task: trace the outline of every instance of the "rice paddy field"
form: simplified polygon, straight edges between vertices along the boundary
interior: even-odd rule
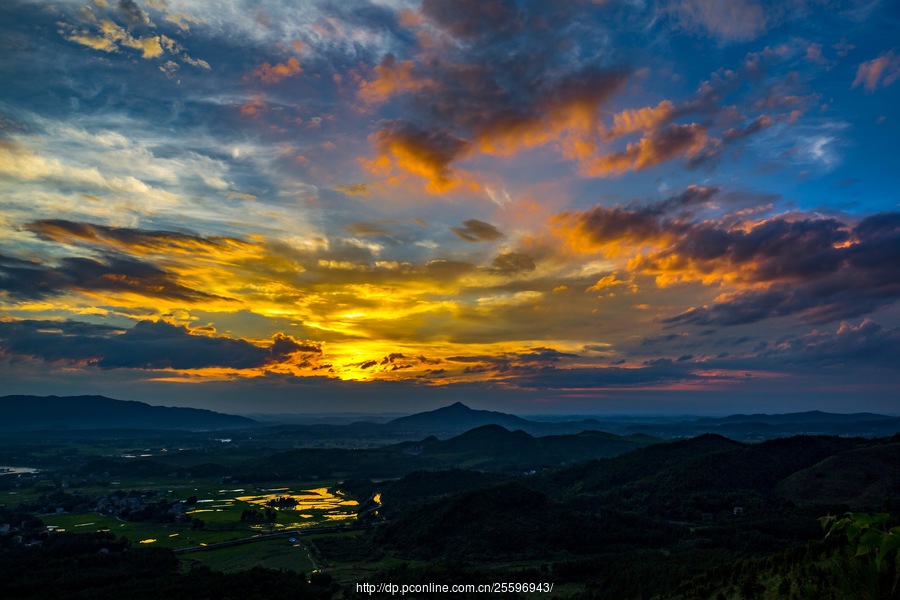
[[[196,502],[185,507],[183,522],[164,523],[127,521],[114,516],[92,512],[48,514],[39,516],[51,530],[77,532],[108,531],[135,544],[149,544],[176,549],[182,549],[283,531],[354,523],[359,503],[344,496],[338,488],[318,483],[319,487],[233,488],[199,486],[191,488],[145,490],[143,501],[174,503],[196,496]],[[249,510],[262,514],[267,508],[275,510],[275,521],[241,519],[242,513]],[[194,519],[202,520],[202,527],[195,524]]]

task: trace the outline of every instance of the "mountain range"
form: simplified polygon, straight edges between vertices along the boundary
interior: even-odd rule
[[[533,437],[561,436],[590,432],[606,432],[624,438],[619,442],[640,444],[644,441],[634,437],[639,434],[661,439],[682,438],[714,433],[739,441],[751,442],[795,435],[836,435],[870,437],[890,436],[900,431],[900,417],[869,413],[839,414],[816,411],[781,414],[739,414],[722,417],[662,417],[655,421],[646,417],[576,418],[571,420],[539,421],[501,412],[473,409],[459,402],[438,409],[395,418],[386,422],[358,421],[349,423],[265,424],[249,418],[201,409],[155,406],[140,402],[117,400],[100,396],[20,396],[0,396],[0,430],[9,431],[55,430],[62,431],[125,429],[152,430],[236,430],[254,427],[254,435],[272,440],[281,439],[290,444],[341,439],[353,441],[353,445],[379,446],[398,440],[422,440],[430,436],[445,439],[488,425],[499,426],[511,432],[523,432]]]
[[[46,396],[11,395],[0,397],[0,430],[17,431],[52,430],[85,430],[126,429],[149,430],[218,430],[244,428],[254,426],[256,422],[245,417],[220,413],[203,409],[155,406],[140,402],[118,400],[96,395],[58,397]]]

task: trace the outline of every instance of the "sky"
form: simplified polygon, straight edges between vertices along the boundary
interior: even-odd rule
[[[900,414],[900,153],[900,7],[889,0],[561,0],[322,0],[6,0],[0,4],[0,383],[5,394],[89,394],[238,413],[417,412],[456,402],[519,414],[717,414],[819,410]]]

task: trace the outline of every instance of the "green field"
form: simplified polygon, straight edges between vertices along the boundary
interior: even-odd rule
[[[193,485],[181,487],[165,485],[154,487],[134,486],[147,492],[148,500],[154,502],[162,500],[170,502],[192,495],[198,498],[197,504],[189,507],[186,513],[187,520],[196,518],[203,521],[202,528],[195,528],[191,522],[178,523],[133,522],[91,512],[40,515],[44,524],[55,529],[72,532],[109,531],[136,544],[143,543],[178,549],[244,538],[277,530],[322,526],[331,526],[355,521],[356,503],[346,500],[331,488],[315,487],[308,491],[301,487],[248,489],[236,488],[226,489],[220,484],[211,485],[207,481],[205,485]],[[276,522],[241,522],[241,513],[248,509],[263,510],[266,501],[279,495],[295,497],[299,500],[295,508],[288,507],[278,508]]]
[[[316,567],[312,562],[305,547],[298,543],[291,543],[286,539],[277,539],[192,553],[188,555],[182,555],[181,560],[185,565],[202,564],[212,569],[227,572],[245,570],[258,566],[275,569],[282,569],[307,574],[311,573]]]
[[[108,531],[135,544],[146,543],[176,549],[248,537],[256,533],[248,529],[227,531],[193,529],[189,524],[138,522],[124,522],[113,517],[99,515],[95,513],[76,513],[72,514],[42,515],[41,518],[45,525],[58,528],[70,532]]]

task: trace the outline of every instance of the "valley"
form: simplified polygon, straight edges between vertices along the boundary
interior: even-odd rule
[[[855,541],[842,535],[827,535],[821,518],[831,515],[885,514],[889,532],[900,504],[900,434],[884,437],[802,435],[747,442],[712,433],[666,439],[649,434],[585,430],[575,433],[532,433],[482,421],[503,419],[451,405],[433,421],[427,412],[397,424],[352,424],[326,428],[328,438],[342,441],[328,448],[304,426],[289,425],[206,431],[128,430],[45,431],[39,436],[8,435],[0,446],[0,462],[10,466],[0,477],[0,519],[5,591],[8,597],[43,597],[34,577],[63,578],[71,589],[96,590],[100,598],[122,593],[137,573],[164,590],[180,581],[203,579],[212,591],[234,580],[255,575],[251,596],[290,583],[293,597],[360,597],[356,583],[488,583],[494,581],[553,583],[553,598],[843,598],[848,585],[888,591],[897,580],[897,553],[886,546],[886,562],[855,557]],[[107,564],[97,572],[72,570],[86,553]],[[136,556],[163,565],[152,574],[128,562]],[[358,430],[387,428],[354,447]],[[25,563],[36,569],[28,578],[20,574]]]

